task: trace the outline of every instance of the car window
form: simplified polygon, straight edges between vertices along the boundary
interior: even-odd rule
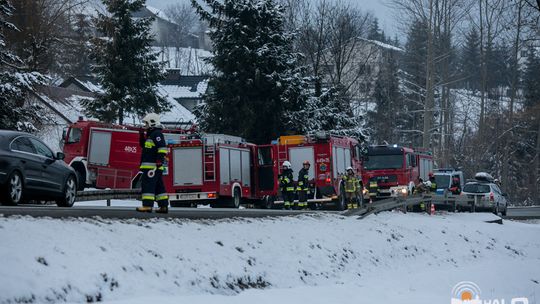
[[[471,184],[466,184],[463,189],[463,192],[472,193],[489,193],[491,190],[489,185],[487,184],[480,184],[475,183]]]
[[[502,192],[499,187],[495,184],[492,184],[492,188],[495,190],[493,191],[499,194],[502,194]]]
[[[30,141],[28,137],[21,136],[21,137],[16,138],[11,144],[11,150],[13,150],[25,152],[35,154],[36,152],[35,148],[34,147]]]
[[[30,138],[31,141],[36,150],[37,154],[48,158],[54,158],[53,155],[52,151],[43,143],[38,140],[34,139],[35,138]]]

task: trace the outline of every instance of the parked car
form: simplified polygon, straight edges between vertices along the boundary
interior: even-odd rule
[[[54,154],[51,149],[38,138],[27,133],[5,130],[0,130],[0,202],[9,205],[16,205],[26,200],[51,200],[56,201],[57,205],[63,207],[72,207],[75,201],[77,185],[77,179],[75,171],[64,162],[64,154],[60,152]]]
[[[463,172],[458,170],[452,169],[440,168],[435,170],[434,175],[437,188],[436,194],[442,195],[448,192],[452,194],[459,194],[463,188],[465,183]]]
[[[468,196],[466,197],[475,199],[475,211],[490,211],[497,215],[499,212],[504,216],[506,216],[507,210],[507,204],[506,193],[503,193],[490,175],[478,175],[477,173],[476,180],[466,183],[461,194]]]

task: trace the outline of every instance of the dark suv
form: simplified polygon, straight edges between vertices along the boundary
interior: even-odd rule
[[[77,185],[76,172],[64,162],[64,154],[59,152],[55,155],[49,147],[36,137],[27,133],[5,130],[0,130],[0,201],[5,204],[16,205],[24,200],[54,200],[60,207],[72,207],[75,201]]]

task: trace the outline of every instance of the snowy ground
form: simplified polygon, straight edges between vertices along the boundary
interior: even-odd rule
[[[75,219],[63,220],[20,217],[0,218],[0,260],[0,303],[33,302],[73,302],[102,301],[109,303],[297,303],[419,303],[449,303],[453,286],[460,281],[472,281],[481,288],[481,299],[504,299],[508,304],[513,297],[529,297],[529,303],[538,303],[540,296],[540,226],[537,222],[527,223],[504,221],[503,225],[485,223],[494,215],[461,213],[430,216],[423,214],[387,212],[363,220],[335,215],[324,215],[269,219],[252,219],[211,221],[161,220],[129,220]]]

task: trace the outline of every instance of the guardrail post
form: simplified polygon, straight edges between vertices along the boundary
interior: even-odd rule
[[[110,207],[111,205],[111,200],[109,197],[107,200],[107,206]]]

